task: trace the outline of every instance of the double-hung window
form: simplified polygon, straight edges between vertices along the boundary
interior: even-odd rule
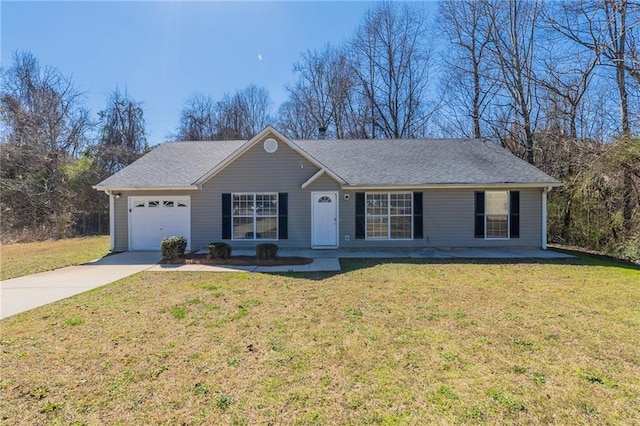
[[[486,239],[505,239],[509,238],[509,191],[485,191],[485,203]]]
[[[366,193],[366,239],[412,239],[412,220],[413,208],[412,203],[413,197],[411,192],[392,193]]]
[[[233,239],[274,240],[278,238],[278,193],[241,193],[239,194],[232,194],[232,215]]]

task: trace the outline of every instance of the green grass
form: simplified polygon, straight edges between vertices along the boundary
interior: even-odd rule
[[[582,260],[539,263],[381,261],[357,260],[343,261],[344,274],[143,273],[75,297],[3,320],[0,354],[0,423],[11,424],[354,424],[639,424],[640,412],[640,269],[588,258]]]
[[[109,236],[97,236],[31,243],[0,245],[0,279],[4,280],[72,265],[96,259],[105,255],[109,252]]]

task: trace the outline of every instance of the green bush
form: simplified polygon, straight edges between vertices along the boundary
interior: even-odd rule
[[[218,259],[228,259],[231,255],[232,250],[230,245],[226,243],[222,242],[218,242],[214,243],[210,243],[208,247],[209,255],[211,258]]]
[[[170,237],[166,237],[162,240],[161,245],[161,250],[163,258],[168,259],[175,259],[183,255],[186,249],[187,243],[186,237],[182,236],[172,236]]]
[[[624,245],[621,251],[621,256],[624,258],[633,262],[640,263],[640,233],[637,233],[627,241]]]
[[[278,247],[276,244],[270,243],[263,243],[256,246],[256,254],[258,259],[263,260],[271,260],[277,258]]]

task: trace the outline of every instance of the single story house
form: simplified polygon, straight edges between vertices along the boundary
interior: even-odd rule
[[[290,140],[272,127],[267,127],[249,141],[168,142],[160,145],[138,160],[95,186],[110,196],[111,250],[158,250],[163,236],[185,235],[190,250],[199,250],[212,242],[225,241],[235,248],[252,248],[260,242],[274,242],[281,248],[313,248],[317,249],[358,248],[495,247],[546,248],[546,193],[559,182],[491,141],[475,139],[385,140]]]

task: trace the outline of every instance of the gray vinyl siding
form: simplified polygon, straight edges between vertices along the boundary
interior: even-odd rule
[[[480,238],[474,238],[474,223],[475,203],[473,190],[441,190],[424,192],[424,237],[429,246],[438,247],[541,247],[542,194],[540,190],[520,190],[520,238],[514,238],[507,240],[488,240]]]
[[[349,200],[340,199],[340,229],[339,246],[345,248],[391,247],[541,247],[542,222],[541,203],[541,190],[533,189],[520,190],[520,238],[514,238],[507,240],[490,240],[474,238],[474,190],[466,190],[444,189],[442,190],[423,190],[423,220],[424,238],[411,240],[377,240],[355,239],[355,191],[343,192],[350,194]],[[345,241],[348,235],[349,241]]]
[[[115,251],[128,251],[128,218],[127,195],[122,193],[122,197],[114,199],[114,212],[115,216],[114,223],[115,233],[114,231],[115,239]]]
[[[222,241],[222,222],[221,199],[223,193],[253,193],[257,192],[288,193],[288,239],[275,241],[279,246],[285,248],[311,248],[311,192],[316,191],[338,191],[339,223],[339,234],[338,245],[343,248],[402,247],[541,247],[541,189],[520,189],[520,238],[507,240],[487,240],[474,238],[474,189],[460,189],[423,190],[423,220],[424,238],[411,240],[367,240],[355,238],[355,191],[340,190],[340,185],[325,173],[303,190],[300,186],[318,172],[318,168],[281,141],[278,150],[271,154],[265,152],[260,141],[204,184],[201,190],[187,191],[137,191],[123,192],[121,197],[115,200],[115,250],[128,250],[128,196],[164,195],[168,196],[189,195],[191,202],[191,249],[205,248],[210,242]],[[225,240],[235,248],[253,248],[261,240],[247,240],[243,241]]]
[[[306,190],[311,192],[332,191],[340,191],[340,184],[338,183],[332,178],[326,174],[324,174],[315,180],[310,185],[306,187]]]
[[[301,189],[301,185],[320,170],[284,143],[280,142],[278,150],[270,154],[265,152],[260,141],[203,185],[201,192],[192,197],[192,229],[193,247],[197,248],[215,241],[222,241],[222,222],[221,197],[223,193],[252,193],[257,192],[288,193],[288,239],[275,241],[279,247],[311,247],[311,188]],[[262,240],[247,240],[243,241],[225,240],[235,248],[254,248]],[[311,185],[324,185],[324,175]]]

